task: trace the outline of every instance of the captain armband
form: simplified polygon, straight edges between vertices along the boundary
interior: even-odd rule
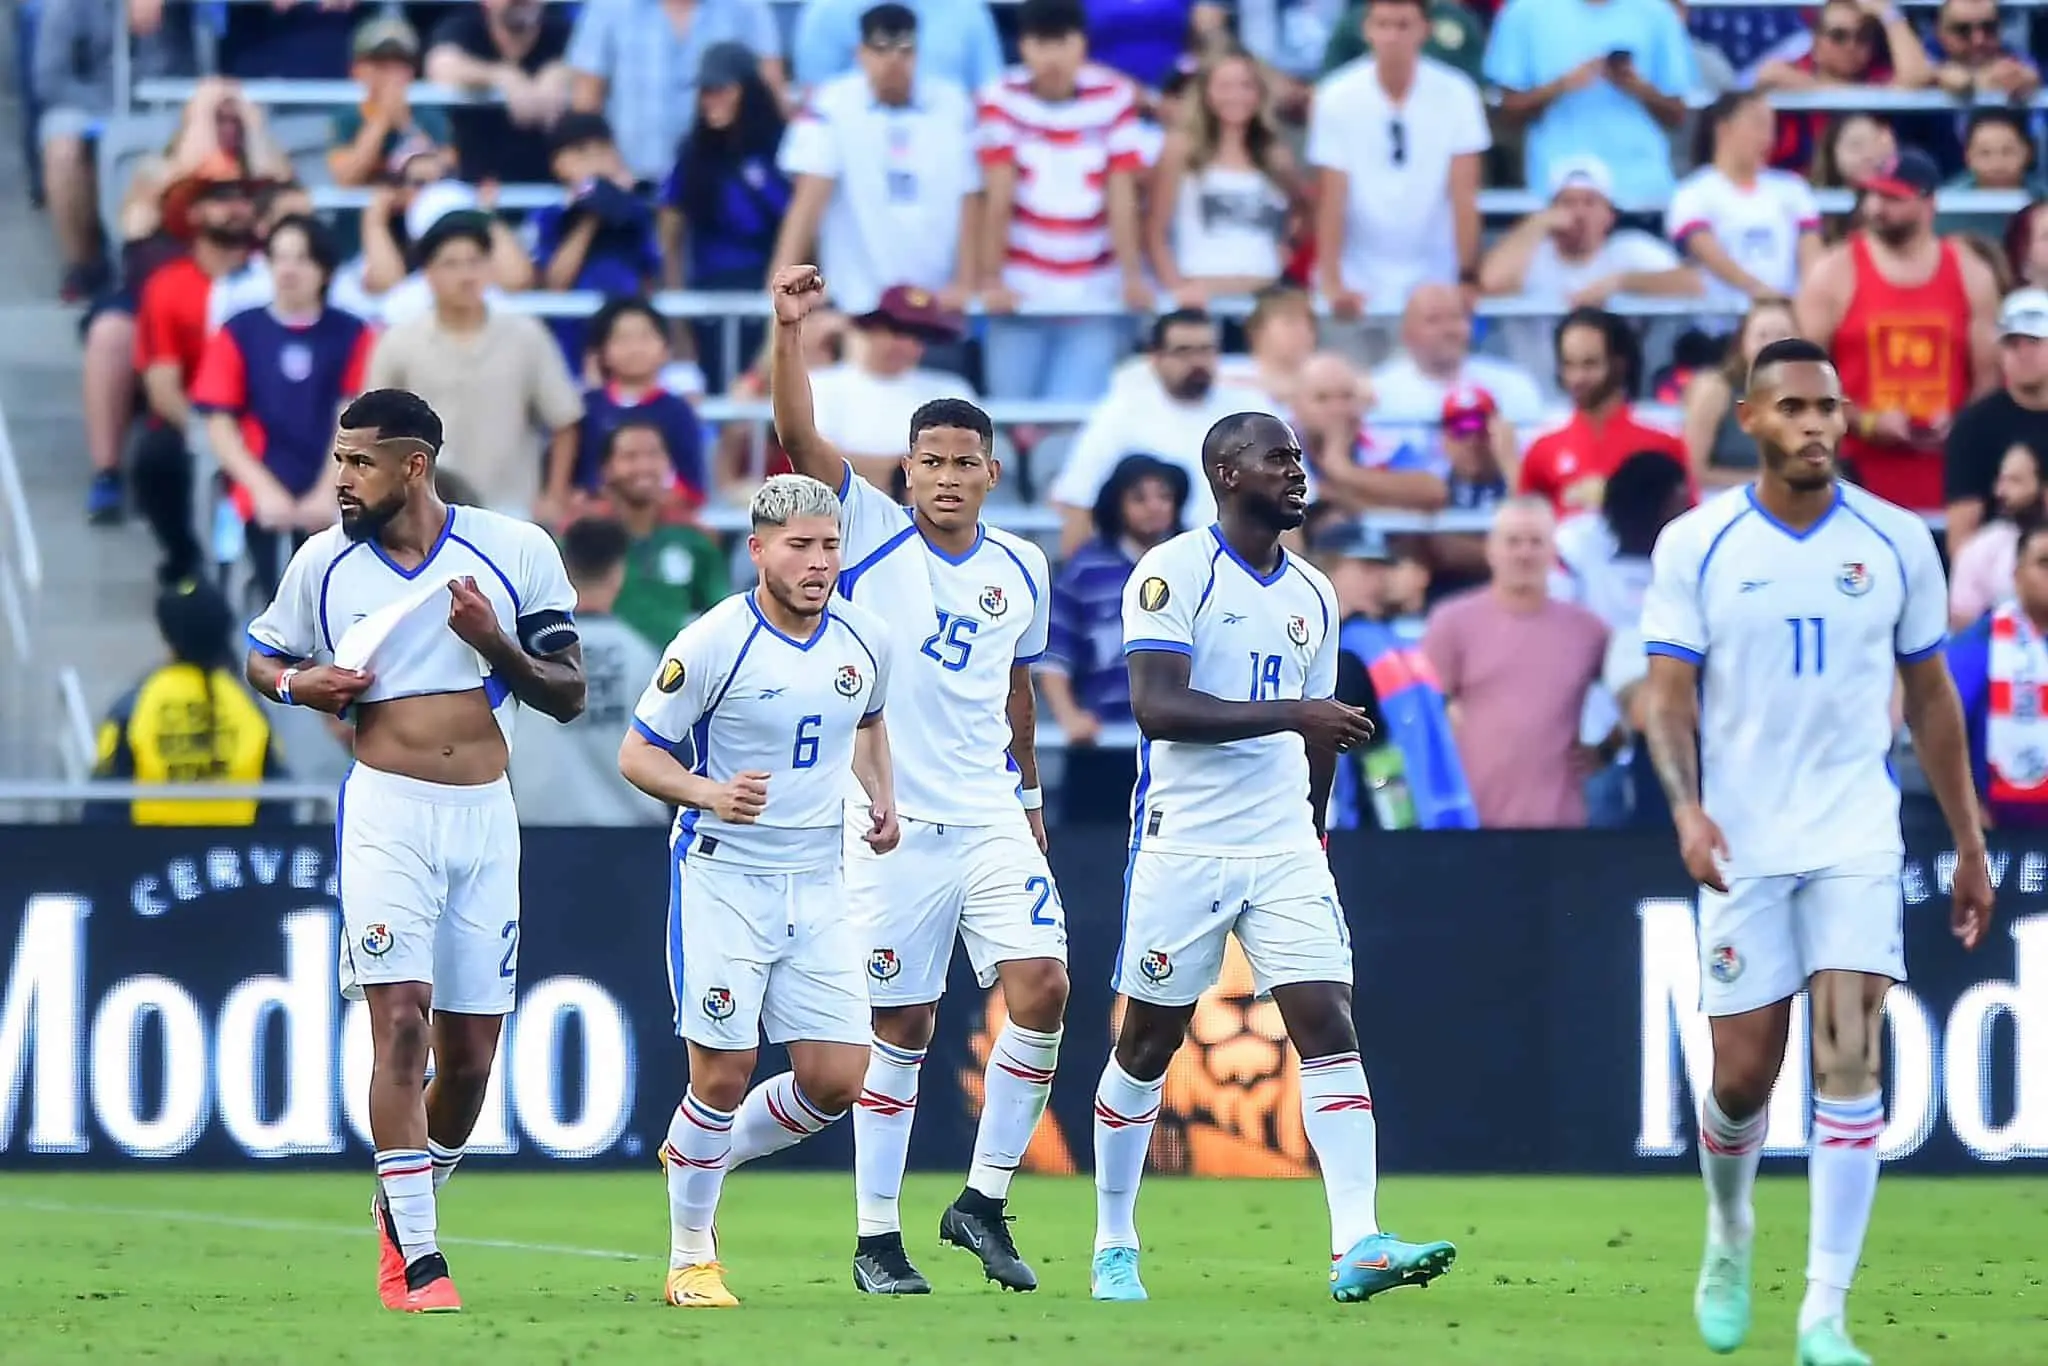
[[[573,615],[567,611],[547,610],[520,617],[516,624],[520,644],[529,655],[546,656],[558,653],[577,643],[579,638]]]

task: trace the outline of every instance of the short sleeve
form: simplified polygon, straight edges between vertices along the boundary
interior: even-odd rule
[[[331,561],[332,538],[315,535],[295,552],[281,577],[275,598],[247,629],[251,649],[268,656],[295,661],[311,658],[321,649],[319,611],[320,580]]]
[[[1455,115],[1456,127],[1450,144],[1453,155],[1484,153],[1492,147],[1492,141],[1482,98],[1476,84],[1459,72],[1455,77],[1456,99],[1450,113]]]
[[[1917,518],[1902,522],[1903,533],[1898,547],[1905,574],[1905,597],[1895,635],[1895,647],[1899,663],[1916,663],[1939,652],[1945,643],[1948,617],[1948,595],[1944,572],[1930,532]]]
[[[177,334],[177,321],[173,314],[178,299],[172,288],[176,272],[159,270],[144,285],[139,299],[136,323],[135,367],[140,373],[157,364],[178,364],[180,357]]]
[[[1097,405],[1078,434],[1049,491],[1050,502],[1077,508],[1091,508],[1121,457],[1127,453],[1122,426],[1122,407],[1115,399],[1106,399]]]
[[[223,328],[209,337],[190,396],[192,404],[198,409],[239,415],[246,410],[248,402],[246,363],[240,346],[231,330]]]
[[[572,70],[608,79],[613,75],[615,41],[613,34],[617,6],[610,0],[592,0],[583,7],[574,23],[564,60]]]
[[[342,379],[342,392],[345,397],[353,397],[365,391],[370,358],[375,348],[376,334],[373,328],[366,324],[360,327],[352,344]]]
[[[799,86],[814,87],[854,67],[857,42],[857,9],[836,0],[810,0],[799,9],[793,45],[794,75]]]
[[[1690,237],[1701,231],[1712,231],[1707,188],[1703,181],[1695,177],[1688,177],[1677,185],[1667,206],[1665,218],[1665,234],[1671,243],[1682,248]]]
[[[1108,159],[1107,173],[1130,173],[1140,171],[1148,164],[1146,131],[1138,115],[1134,95],[1127,90],[1123,108],[1112,123],[1105,140]]]
[[[1314,587],[1322,607],[1324,628],[1321,640],[1308,665],[1304,695],[1307,700],[1331,699],[1336,695],[1339,660],[1341,653],[1338,628],[1339,620],[1333,589],[1318,582]]]
[[[537,320],[529,317],[518,320],[528,329],[527,344],[535,366],[533,408],[542,425],[551,432],[578,425],[585,413],[581,390],[569,372],[561,349],[554,339]]]
[[[377,334],[372,346],[365,382],[366,389],[392,388],[404,388],[405,367],[403,362],[401,333],[391,328]]]
[[[789,176],[804,175],[836,180],[842,173],[842,159],[833,130],[815,92],[791,121],[784,134],[777,159],[778,167]]]
[[[873,632],[875,638],[871,646],[875,664],[875,679],[869,705],[864,716],[871,717],[878,715],[884,710],[890,685],[891,673],[892,648],[886,632]]]
[[[975,130],[975,142],[978,159],[983,166],[1014,163],[1016,147],[1016,131],[1000,102],[999,87],[991,87],[983,96],[978,111]]]
[[[1787,174],[1782,181],[1786,206],[1793,216],[1799,233],[1816,232],[1820,230],[1822,222],[1819,206],[1811,185],[1803,178]]]
[[[1652,580],[1645,594],[1640,628],[1646,654],[1669,656],[1697,666],[1704,662],[1708,646],[1701,608],[1701,574],[1703,558],[1694,537],[1666,530],[1652,550]]]
[[[1692,53],[1690,37],[1684,23],[1672,9],[1658,5],[1654,16],[1655,40],[1650,51],[1645,78],[1662,93],[1671,97],[1681,97],[1690,93],[1700,82]]]
[[[1013,663],[1024,665],[1036,663],[1048,649],[1051,610],[1050,573],[1043,554],[1034,546],[1026,545],[1018,554],[1020,568],[1027,580],[1031,591],[1031,618],[1017,644]]]
[[[577,640],[574,616],[576,593],[570,584],[559,548],[545,530],[537,526],[523,526],[520,565],[518,639],[530,655],[545,656],[567,648]]]
[[[1532,20],[1532,0],[1508,0],[1496,16],[1485,50],[1482,69],[1487,81],[1510,91],[1527,92],[1543,83],[1536,73],[1534,55],[1527,31]]]
[[[720,629],[717,622],[701,619],[684,627],[669,643],[634,709],[631,729],[656,746],[672,752],[690,743],[692,731],[708,710],[716,679],[721,671]]]
[[[1343,145],[1347,121],[1343,118],[1340,97],[1341,87],[1334,81],[1326,80],[1315,90],[1304,149],[1306,163],[1314,167],[1345,171],[1351,163]]]
[[[1185,561],[1171,554],[1172,541],[1143,555],[1124,586],[1122,602],[1124,653],[1159,652],[1192,655],[1194,617],[1203,586],[1185,571]]]
[[[840,519],[843,539],[842,562],[849,569],[860,564],[910,525],[902,507],[871,483],[855,474],[850,464],[843,464],[841,481],[835,492],[840,502]]]
[[[758,58],[778,60],[783,57],[783,44],[780,30],[770,6],[765,0],[742,0],[738,26],[743,34],[741,40]]]
[[[1630,230],[1616,235],[1617,239],[1612,239],[1620,265],[1624,270],[1648,273],[1671,270],[1681,266],[1679,258],[1667,243],[1646,232]]]

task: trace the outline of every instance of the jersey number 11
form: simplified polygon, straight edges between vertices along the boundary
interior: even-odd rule
[[[1792,672],[1796,676],[1808,674],[1819,675],[1825,671],[1825,619],[1820,617],[1804,618],[1786,618],[1793,640]]]

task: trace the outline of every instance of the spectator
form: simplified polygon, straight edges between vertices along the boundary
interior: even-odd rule
[[[1764,297],[1756,300],[1729,341],[1723,365],[1695,373],[1684,390],[1682,431],[1688,464],[1701,487],[1715,489],[1751,482],[1760,466],[1756,441],[1742,428],[1737,407],[1743,397],[1750,367],[1765,345],[1797,335],[1790,299]]]
[[[1088,61],[1080,0],[1024,0],[1016,9],[1022,64],[982,92],[978,136],[985,182],[984,245],[975,260],[984,277],[982,301],[991,313],[984,357],[988,388],[997,398],[1094,400],[1125,345],[1126,323],[1115,307],[1149,311],[1155,297],[1144,275],[1136,175],[1141,168],[1135,88],[1127,78]],[[1040,317],[1014,317],[1020,306],[1040,312]],[[1081,310],[1080,315],[1057,316],[1059,309]]]
[[[2048,213],[2041,212],[2045,200],[2037,199],[2012,217],[2003,232],[2003,244],[2007,260],[2018,285],[2028,287],[2048,287]]]
[[[1944,480],[1947,549],[1953,560],[1960,557],[1991,510],[2004,503],[1998,492],[2002,464],[2016,446],[2048,457],[2048,292],[2032,287],[2013,292],[2004,302],[1998,318],[2000,387],[1964,407],[1947,435]]]
[[[624,582],[612,610],[656,649],[665,646],[677,631],[729,594],[725,560],[715,541],[690,522],[672,490],[672,460],[659,425],[632,417],[613,428],[605,448],[603,498],[589,511],[618,519],[629,535]]]
[[[1760,300],[1792,296],[1800,278],[1822,251],[1820,214],[1810,186],[1798,176],[1766,166],[1772,116],[1766,98],[1754,91],[1724,95],[1707,110],[1701,132],[1702,165],[1678,184],[1665,213],[1668,238],[1704,270],[1707,302],[1718,311],[1737,312]]]
[[[1092,512],[1093,537],[1075,549],[1060,567],[1051,588],[1048,645],[1034,672],[1047,706],[1066,741],[1066,763],[1061,790],[1062,821],[1079,822],[1103,807],[1105,792],[1111,801],[1127,798],[1134,768],[1127,748],[1100,754],[1094,749],[1105,727],[1132,727],[1128,676],[1122,648],[1121,594],[1142,553],[1181,531],[1190,482],[1186,470],[1145,455],[1131,455],[1118,462],[1098,496]]]
[[[1884,0],[1828,0],[1815,15],[1807,52],[1792,58],[1765,60],[1757,70],[1753,84],[1758,91],[1808,91],[1833,87],[1916,89],[1926,86],[1934,75],[1919,40],[1902,13]],[[1768,164],[1788,171],[1807,172],[1824,140],[1830,115],[1820,110],[1794,110],[1777,114]]]
[[[732,44],[745,51],[768,87],[779,99],[787,84],[779,30],[766,0],[586,0],[576,21],[565,60],[573,75],[572,108],[588,114],[604,113],[618,133],[620,151],[633,179],[652,185],[670,170],[676,148],[691,127],[698,105],[695,85],[709,50]]]
[[[1356,319],[1368,304],[1385,311],[1405,306],[1411,291],[1421,284],[1477,284],[1481,243],[1477,196],[1483,155],[1491,145],[1481,94],[1468,76],[1419,54],[1428,29],[1423,0],[1372,0],[1365,24],[1374,55],[1329,77],[1317,87],[1305,156],[1319,171],[1316,243],[1318,288],[1337,318]]]
[[[1364,380],[1345,357],[1331,352],[1311,356],[1302,368],[1292,409],[1292,423],[1302,442],[1319,498],[1351,516],[1375,507],[1435,511],[1446,505],[1448,495],[1444,481],[1431,467],[1425,455],[1398,438],[1371,431],[1364,420],[1368,406]]]
[[[263,247],[276,295],[270,306],[238,313],[208,340],[192,394],[193,408],[207,414],[209,442],[214,458],[233,485],[232,497],[242,520],[252,524],[245,540],[254,571],[254,594],[265,602],[274,595],[285,560],[308,535],[337,520],[331,474],[334,415],[362,390],[373,336],[361,318],[326,305],[327,287],[337,263],[333,242],[315,219],[290,216],[272,230]]]
[[[1973,772],[1988,822],[2003,830],[2030,830],[2048,825],[2048,736],[2044,736],[2043,677],[2048,675],[2042,637],[2048,632],[2048,524],[2036,522],[2018,535],[2012,599],[1951,640],[1946,654],[1963,707]]]
[[[1444,481],[1447,507],[1460,511],[1491,511],[1507,498],[1515,476],[1515,436],[1513,426],[1504,420],[1492,395],[1482,388],[1454,388],[1443,400],[1438,442],[1428,465]],[[1415,552],[1428,560],[1424,587],[1447,593],[1484,583],[1488,575],[1486,537],[1468,532],[1439,532],[1412,542]]]
[[[1257,63],[1241,53],[1222,56],[1201,70],[1179,126],[1169,131],[1150,181],[1146,213],[1148,251],[1157,280],[1182,306],[1205,306],[1213,297],[1248,294],[1274,283],[1283,273],[1293,211],[1299,198],[1297,166],[1265,108],[1268,95]]]
[[[1853,113],[1837,116],[1829,125],[1823,139],[1820,156],[1815,162],[1812,179],[1818,188],[1855,188],[1879,173],[1898,158],[1898,143],[1889,124],[1873,115]]]
[[[1215,508],[1201,464],[1200,449],[1210,427],[1226,415],[1256,406],[1256,395],[1215,384],[1218,345],[1217,328],[1205,312],[1185,309],[1163,315],[1153,322],[1150,362],[1141,370],[1119,379],[1097,403],[1050,487],[1049,496],[1062,515],[1062,553],[1072,553],[1089,538],[1095,501],[1118,464],[1130,454],[1148,454],[1185,472],[1188,482],[1187,521],[1197,527],[1215,519]]]
[[[1433,283],[1416,289],[1408,298],[1401,322],[1402,352],[1376,368],[1371,375],[1376,426],[1401,433],[1400,438],[1429,453],[1437,448],[1436,430],[1447,398],[1454,389],[1482,389],[1492,397],[1498,413],[1516,428],[1540,421],[1546,408],[1537,382],[1523,368],[1497,358],[1470,354],[1472,316],[1455,288]]]
[[[1823,254],[1803,284],[1795,308],[1802,335],[1830,349],[1855,416],[1842,449],[1863,484],[1881,497],[1917,512],[1942,508],[1941,445],[1953,418],[1975,394],[1989,391],[1997,381],[1997,291],[1991,271],[1976,256],[1933,232],[1934,203],[1940,173],[1927,153],[1908,148],[1889,170],[1863,183],[1865,229]]]
[[[532,259],[518,235],[490,210],[490,197],[457,180],[438,180],[419,186],[414,177],[440,166],[439,158],[417,157],[407,164],[405,188],[375,192],[361,220],[364,247],[363,266],[342,296],[354,309],[391,327],[431,311],[433,294],[423,270],[418,246],[437,223],[453,215],[475,215],[488,226],[490,247],[485,266],[484,299],[487,304],[499,302],[505,293],[527,289],[535,279]]]
[[[1526,184],[1537,186],[1552,184],[1552,163],[1573,155],[1594,155],[1616,172],[1615,195],[1627,207],[1665,201],[1673,189],[1669,135],[1686,120],[1685,98],[1698,82],[1683,22],[1668,0],[1508,0],[1496,18],[1483,65],[1489,80],[1502,90],[1500,113],[1506,124],[1527,126],[1524,154]]]
[[[1431,614],[1422,645],[1449,701],[1451,722],[1481,825],[1487,828],[1580,827],[1587,822],[1581,782],[1595,758],[1578,740],[1585,698],[1601,672],[1608,630],[1591,611],[1550,597],[1546,577],[1555,558],[1555,527],[1550,508],[1540,499],[1518,498],[1503,505],[1487,537],[1491,584],[1440,604]]]
[[[543,287],[554,291],[585,290],[608,296],[638,297],[653,291],[663,267],[651,209],[634,193],[631,174],[621,159],[608,125],[602,115],[578,112],[564,115],[549,133],[551,167],[566,196],[566,203],[539,208],[526,222],[528,244]],[[585,350],[584,319],[554,319],[551,326],[573,371],[582,371]]]
[[[1994,107],[1975,110],[1969,115],[1964,141],[1964,170],[1948,182],[1947,189],[2023,191],[2032,194],[2038,191],[2038,153],[2024,117],[2014,110]]]
[[[568,106],[571,73],[564,61],[571,30],[563,9],[537,0],[477,0],[474,7],[457,10],[435,27],[424,67],[428,81],[496,95],[500,101],[454,108],[450,115],[462,178],[470,182],[535,183],[550,179],[546,131]]]
[[[1098,1],[1085,4],[1088,48],[1103,64],[1129,77],[1145,91],[1158,91],[1174,75],[1179,64],[1199,47],[1207,35],[1227,41],[1226,18],[1219,0],[1120,0],[1106,5]]]
[[[960,3],[956,0],[904,0],[917,20],[920,71],[925,75],[949,81],[974,94],[1004,76],[1004,63],[1001,40],[989,5]],[[861,38],[860,18],[873,7],[874,0],[803,0],[792,45],[796,84],[810,91],[855,69]]]
[[[157,628],[170,656],[115,702],[99,729],[95,778],[150,784],[251,784],[285,775],[265,712],[240,679],[239,652],[231,640],[236,618],[219,592],[203,581],[185,580],[163,588],[154,607]],[[290,818],[287,810],[266,809],[249,800],[172,800],[95,804],[87,808],[87,820],[124,820],[137,826],[241,826]]]
[[[445,214],[419,235],[415,247],[433,300],[431,310],[391,327],[377,342],[371,358],[367,388],[403,388],[418,393],[441,414],[447,438],[439,462],[474,484],[484,507],[551,523],[561,508],[540,498],[542,471],[572,466],[582,412],[581,396],[552,337],[537,319],[487,307],[485,285],[493,222],[488,214],[469,208]],[[546,460],[534,435],[536,425],[548,435]]]
[[[1254,294],[1254,307],[1243,325],[1248,354],[1223,356],[1216,371],[1219,382],[1257,392],[1265,398],[1267,411],[1284,412],[1290,410],[1301,365],[1317,346],[1318,326],[1310,296],[1289,283],[1269,285]]]
[[[900,467],[909,449],[910,418],[921,405],[939,397],[976,396],[963,378],[920,366],[927,345],[944,345],[959,338],[962,321],[924,289],[897,285],[883,291],[874,310],[852,319],[854,337],[845,361],[812,375],[819,432],[846,454],[858,473],[886,491],[891,473]]]
[[[817,259],[837,305],[850,313],[870,312],[890,284],[906,284],[943,297],[948,308],[960,308],[973,293],[980,173],[972,135],[973,105],[969,93],[954,83],[918,72],[916,17],[905,5],[886,2],[863,15],[859,70],[834,79],[814,90],[789,127],[778,162],[795,187],[770,269]]]
[[[630,420],[658,427],[671,460],[674,495],[687,510],[702,506],[708,490],[702,425],[687,399],[663,387],[661,376],[671,361],[662,318],[644,298],[610,299],[588,322],[591,351],[601,382],[586,392],[573,485],[576,490],[594,491],[602,485],[604,454],[614,430]],[[565,500],[570,490],[557,484],[555,497]]]
[[[663,825],[670,819],[670,809],[622,780],[617,769],[619,738],[629,729],[636,700],[660,664],[661,651],[613,614],[625,577],[630,536],[623,524],[611,518],[584,518],[571,523],[561,535],[563,561],[576,596],[574,611],[588,701],[580,716],[565,724],[543,717],[523,720],[508,770],[524,824],[547,826],[610,826]]]
[[[1932,48],[1934,84],[1956,97],[1978,97],[2024,103],[2041,90],[2040,72],[2028,57],[2009,48],[2004,39],[1997,0],[1943,0],[1936,17],[1936,41]]]
[[[1950,629],[1962,631],[1994,607],[2012,600],[2018,541],[2023,529],[2042,521],[2048,509],[2044,504],[2044,474],[2048,474],[2041,454],[2025,444],[2015,444],[2006,451],[1999,467],[1993,495],[1998,516],[1979,528],[1953,557],[1950,581]]]
[[[1639,341],[1626,321],[1602,310],[1581,308],[1562,318],[1553,335],[1559,381],[1574,409],[1569,421],[1537,438],[1525,453],[1520,466],[1520,493],[1546,498],[1560,521],[1601,506],[1605,482],[1627,458],[1643,450],[1665,454],[1683,470],[1688,469],[1683,443],[1676,434],[1638,422],[1629,403],[1640,384],[1642,360]]]
[[[1475,10],[1456,0],[1429,0],[1426,11],[1428,34],[1421,51],[1422,55],[1458,70],[1477,85],[1485,79],[1482,68],[1486,37],[1484,28]],[[1325,78],[1346,65],[1372,54],[1371,40],[1366,31],[1371,5],[1369,0],[1348,4],[1332,30],[1321,57],[1320,72]]]
[[[391,160],[402,148],[422,146],[438,147],[450,143],[451,132],[447,117],[439,108],[411,109],[409,88],[418,75],[421,57],[419,36],[410,23],[397,14],[380,14],[362,22],[353,33],[351,77],[365,88],[365,99],[359,107],[337,110],[333,116],[333,145],[326,156],[327,167],[335,183],[346,186],[368,185],[387,175]]]

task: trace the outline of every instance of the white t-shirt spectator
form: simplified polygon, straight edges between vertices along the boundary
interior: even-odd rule
[[[1453,388],[1479,388],[1492,396],[1499,412],[1519,429],[1542,423],[1548,410],[1539,384],[1528,372],[1509,362],[1482,355],[1467,356],[1453,380],[1443,382],[1424,374],[1404,352],[1382,364],[1371,373],[1374,401],[1369,423],[1374,430],[1408,433],[1419,427],[1433,434],[1441,423],[1444,401]]]
[[[1457,246],[1448,183],[1453,157],[1486,151],[1492,143],[1479,90],[1466,75],[1447,65],[1423,56],[1406,101],[1394,106],[1381,86],[1376,64],[1368,58],[1345,66],[1317,86],[1306,147],[1309,164],[1346,173],[1349,192],[1341,274],[1346,287],[1361,292],[1372,306],[1399,307],[1419,283],[1455,283],[1458,273]]]
[[[1679,268],[1681,261],[1671,246],[1649,233],[1631,228],[1611,233],[1598,251],[1582,262],[1566,262],[1559,253],[1554,240],[1546,236],[1531,253],[1523,278],[1522,297],[1562,302],[1581,289],[1608,276],[1632,272],[1653,273]]]
[[[1171,398],[1149,365],[1119,374],[1078,434],[1069,455],[1051,485],[1050,500],[1059,505],[1089,509],[1119,462],[1132,454],[1147,454],[1185,470],[1190,478],[1190,494],[1184,513],[1184,524],[1197,527],[1213,520],[1217,511],[1201,468],[1200,447],[1211,426],[1226,415],[1271,407],[1258,392],[1217,383],[1203,399],[1192,403]]]
[[[856,72],[830,80],[813,92],[786,130],[777,162],[785,174],[817,176],[836,183],[819,230],[820,266],[838,308],[855,315],[872,309],[885,288],[905,283],[936,291],[951,282],[957,265],[962,200],[982,188],[974,142],[972,102],[961,86],[937,77],[918,77],[908,105],[893,108],[874,99],[864,73]]]
[[[1176,267],[1187,278],[1245,276],[1275,280],[1285,264],[1281,252],[1290,210],[1287,194],[1257,169],[1210,166],[1186,173],[1180,180],[1172,227],[1172,243]]]
[[[902,453],[909,449],[909,423],[918,406],[941,397],[978,398],[972,386],[958,375],[920,368],[881,378],[848,363],[838,363],[815,373],[812,382],[817,425],[823,437],[850,454],[874,456]]]
[[[1712,165],[1698,169],[1678,183],[1666,209],[1666,231],[1672,243],[1683,249],[1686,239],[1700,231],[1709,232],[1736,264],[1786,297],[1794,297],[1799,284],[1798,245],[1802,233],[1818,231],[1821,219],[1817,203],[1807,181],[1786,172],[1764,169],[1753,187],[1745,191]],[[1750,305],[1747,295],[1703,270],[1708,304],[1740,313]]]

